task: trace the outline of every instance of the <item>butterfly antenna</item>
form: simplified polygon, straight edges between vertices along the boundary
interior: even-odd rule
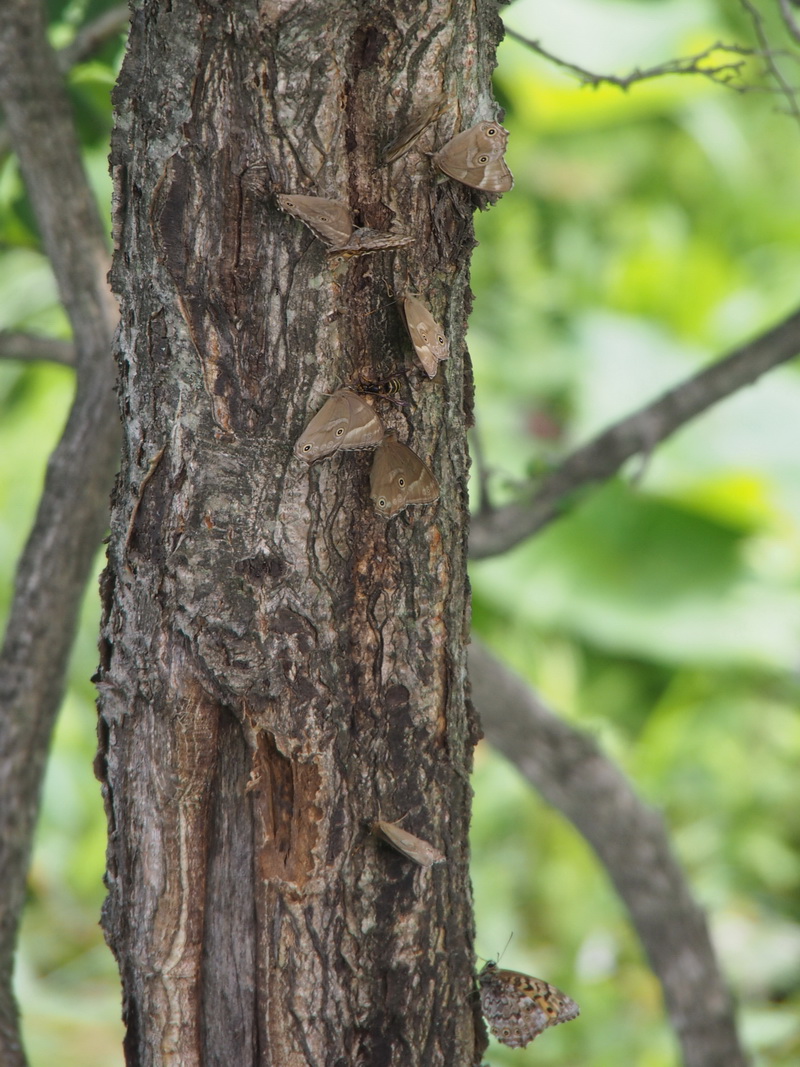
[[[513,937],[513,931],[512,931],[503,949],[500,953],[497,958],[497,963],[502,958],[510,943]]]

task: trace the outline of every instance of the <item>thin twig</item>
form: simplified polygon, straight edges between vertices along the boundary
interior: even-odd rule
[[[788,0],[780,0],[780,4],[782,17],[787,30],[794,39],[800,43],[800,29],[791,10]]]
[[[657,400],[617,423],[571,454],[550,474],[537,484],[529,487],[526,499],[473,517],[470,534],[470,558],[478,559],[502,553],[538,531],[562,513],[570,496],[577,490],[611,478],[632,455],[647,453],[698,415],[776,366],[793,358],[800,352],[800,313],[800,309],[778,325],[664,394]]]
[[[758,50],[743,46],[718,42],[693,55],[673,59],[653,67],[642,69],[637,68],[626,76],[599,74],[565,60],[544,48],[539,41],[527,38],[507,26],[506,35],[530,48],[538,54],[560,68],[578,77],[583,84],[597,87],[603,84],[610,84],[626,90],[635,83],[672,74],[700,74],[728,87],[741,89],[731,81],[746,65],[748,59],[763,55]],[[713,55],[720,52],[742,57],[738,60],[711,65],[702,65]]]
[[[123,552],[126,568],[129,573],[134,574],[134,569],[129,558],[130,547],[137,517],[144,495],[145,489],[155,473],[166,451],[166,445],[163,445],[156,453],[151,460],[140,484],[138,494],[131,513],[123,545]]]
[[[70,366],[75,366],[75,352],[73,342],[19,332],[0,332],[0,359],[28,362],[41,361],[48,361]]]
[[[769,42],[761,14],[749,0],[740,0],[742,6],[749,15],[769,73],[777,84],[778,90],[784,97],[787,103],[787,112],[800,124],[800,109],[797,98],[797,90],[787,82],[775,59],[776,54],[769,46]]]

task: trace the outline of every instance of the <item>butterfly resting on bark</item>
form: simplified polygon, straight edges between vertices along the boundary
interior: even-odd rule
[[[525,1047],[547,1028],[576,1018],[579,1014],[579,1007],[571,998],[547,982],[519,972],[497,968],[497,962],[489,961],[478,974],[482,1010],[492,1032],[500,1042],[514,1048]]]
[[[420,457],[406,445],[398,441],[394,434],[387,434],[376,450],[370,474],[370,495],[375,509],[382,517],[390,519],[410,505],[434,503],[439,497],[439,485],[434,475]]]
[[[513,187],[513,177],[504,159],[504,155],[508,139],[508,133],[499,123],[486,121],[456,135],[439,150],[430,156],[434,164],[448,176],[470,187],[491,193],[500,194],[507,192]]]
[[[367,449],[375,448],[383,440],[385,433],[384,425],[373,408],[352,389],[343,387],[330,396],[318,413],[313,417],[294,445],[294,454],[309,464],[340,451]]]
[[[278,193],[276,197],[279,206],[286,212],[302,222],[326,245],[329,255],[345,258],[414,244],[416,240],[413,236],[393,231],[380,231],[365,227],[355,228],[350,207],[342,201],[312,196]]]

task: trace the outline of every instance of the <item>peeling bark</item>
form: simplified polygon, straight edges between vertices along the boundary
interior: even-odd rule
[[[412,110],[446,86],[453,104],[419,143],[428,151],[474,120],[494,114],[488,81],[500,26],[494,8],[406,1],[397,5],[305,3],[199,9],[185,2],[139,10],[115,98],[117,122],[113,146],[118,244],[112,279],[123,304],[119,354],[125,444],[105,580],[99,766],[111,829],[104,927],[122,971],[128,1064],[472,1065],[486,1042],[472,990],[473,937],[467,839],[472,749],[479,731],[465,693],[468,628],[466,472],[472,381],[465,344],[472,210],[480,195],[438,178],[423,152],[414,150],[387,169],[380,151]],[[370,452],[341,453],[308,469],[292,456],[291,445],[328,393],[361,375],[378,380],[405,366],[405,407],[380,406],[382,420],[431,464],[442,486],[440,503],[381,521],[369,502]],[[387,231],[395,224],[418,238],[414,247],[331,262],[321,242],[275,204],[274,192],[306,193],[348,201],[359,225]],[[451,356],[433,383],[412,372],[413,356],[397,299],[408,284],[423,294],[450,334]],[[445,852],[448,861],[423,870],[376,841],[371,823],[404,818],[403,826]]]

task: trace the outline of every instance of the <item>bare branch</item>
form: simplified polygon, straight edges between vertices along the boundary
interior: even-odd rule
[[[789,0],[780,0],[780,4],[782,17],[787,30],[796,41],[800,44],[800,29],[792,12]]]
[[[0,7],[0,99],[39,227],[73,329],[77,385],[75,399],[62,439],[51,457],[35,524],[21,558],[0,664],[0,802],[5,828],[0,838],[0,869],[3,873],[3,891],[0,895],[0,1061],[6,1067],[21,1067],[25,1063],[11,981],[14,946],[24,895],[25,877],[51,731],[62,696],[67,663],[80,602],[107,518],[108,496],[118,455],[119,430],[113,393],[113,369],[110,353],[117,311],[106,280],[109,265],[103,227],[82,164],[71,112],[55,56],[47,41],[42,5],[28,0],[4,0]]]
[[[693,900],[683,872],[672,853],[661,817],[643,804],[623,775],[605,756],[590,737],[575,730],[550,712],[520,678],[491,655],[483,645],[474,640],[468,655],[473,698],[489,742],[504,754],[542,795],[573,823],[597,854],[625,904],[663,989],[671,1021],[682,1047],[684,1067],[744,1067],[746,1061],[736,1033],[730,996],[718,967],[703,912]]]
[[[128,27],[130,20],[130,13],[127,5],[123,4],[106,11],[80,28],[71,42],[57,53],[59,69],[65,74],[74,66],[96,53],[110,40],[121,35]]]
[[[41,361],[49,361],[71,366],[75,366],[75,355],[74,346],[71,342],[47,337],[18,332],[0,332],[0,359],[28,362]]]
[[[753,26],[754,32],[761,48],[761,53],[766,62],[768,73],[774,80],[778,88],[777,90],[786,100],[788,114],[800,124],[800,109],[797,98],[797,90],[787,82],[776,60],[778,53],[770,49],[763,18],[757,8],[748,0],[740,0],[742,6],[749,15]]]
[[[727,87],[741,89],[743,85],[734,83],[734,79],[740,76],[749,59],[763,55],[758,50],[744,46],[717,42],[699,52],[689,56],[675,58],[653,67],[642,69],[637,68],[628,75],[597,74],[571,62],[565,60],[544,48],[538,40],[528,39],[506,25],[506,35],[525,45],[550,62],[580,79],[583,84],[596,87],[606,83],[626,90],[635,83],[669,75],[699,74]],[[710,58],[720,53],[741,58],[710,64]]]
[[[109,40],[123,33],[130,22],[130,14],[127,5],[120,5],[103,13],[82,27],[70,43],[56,53],[56,60],[59,70],[66,75],[71,68],[94,54]],[[0,159],[11,149],[9,130],[4,126],[0,126]]]
[[[477,426],[473,426],[470,431],[471,443],[471,452],[474,460],[475,470],[475,479],[477,487],[476,502],[476,510],[480,513],[492,510],[489,493],[489,473],[487,469],[482,444],[481,436]]]
[[[617,423],[571,454],[550,474],[528,490],[527,498],[490,512],[479,513],[473,517],[470,535],[470,556],[474,560],[502,553],[536,532],[559,516],[565,508],[568,497],[577,490],[606,479],[617,473],[625,461],[637,453],[646,454],[692,419],[778,365],[791,359],[800,352],[800,313],[800,309],[777,326],[664,394],[657,400]]]

